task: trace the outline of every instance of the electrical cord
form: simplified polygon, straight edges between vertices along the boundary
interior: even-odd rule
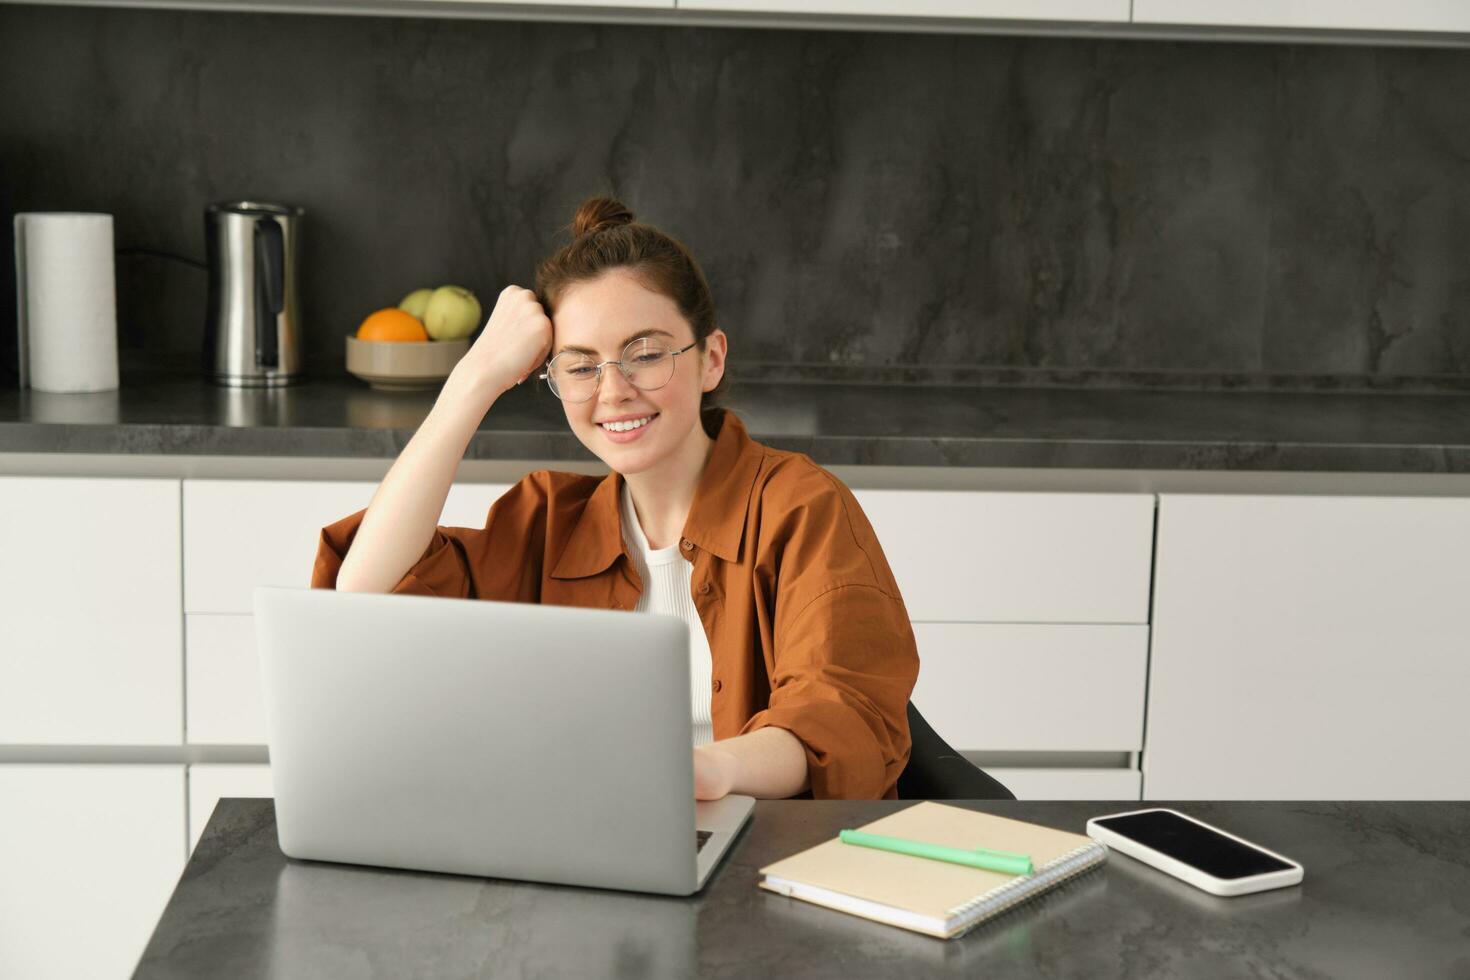
[[[143,255],[168,259],[179,262],[201,269],[207,270],[207,264],[193,259],[168,252],[144,247],[122,247],[115,250],[117,255]]]

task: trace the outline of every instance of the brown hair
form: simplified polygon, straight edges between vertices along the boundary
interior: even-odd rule
[[[705,340],[717,327],[710,290],[700,267],[682,243],[654,227],[634,221],[633,213],[620,201],[607,197],[590,197],[581,203],[570,226],[572,240],[538,266],[535,279],[537,295],[550,317],[568,286],[596,279],[612,268],[628,268],[644,287],[670,297],[690,325],[700,353],[706,350]],[[702,393],[699,415],[708,435],[715,436],[722,414],[720,400],[726,388],[726,375],[713,390]]]

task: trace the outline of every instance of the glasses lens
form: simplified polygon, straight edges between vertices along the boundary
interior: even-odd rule
[[[596,388],[597,370],[596,363],[584,355],[569,353],[558,354],[552,361],[548,371],[548,381],[554,394],[567,402],[581,402],[591,397]]]
[[[639,389],[655,389],[661,387],[669,381],[673,368],[673,358],[669,349],[658,342],[644,338],[633,342],[625,349],[622,360],[630,383]]]

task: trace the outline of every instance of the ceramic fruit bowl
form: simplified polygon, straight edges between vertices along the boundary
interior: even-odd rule
[[[440,341],[365,341],[349,335],[346,339],[346,367],[348,372],[365,381],[374,389],[392,391],[433,389],[441,386],[457,362],[470,349],[470,338]]]

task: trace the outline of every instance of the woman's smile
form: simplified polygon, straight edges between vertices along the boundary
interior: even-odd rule
[[[618,428],[609,428],[607,423],[596,423],[610,441],[620,444],[631,442],[642,437],[643,433],[659,418],[659,412],[640,417],[644,420],[641,425],[638,418],[614,423]]]

